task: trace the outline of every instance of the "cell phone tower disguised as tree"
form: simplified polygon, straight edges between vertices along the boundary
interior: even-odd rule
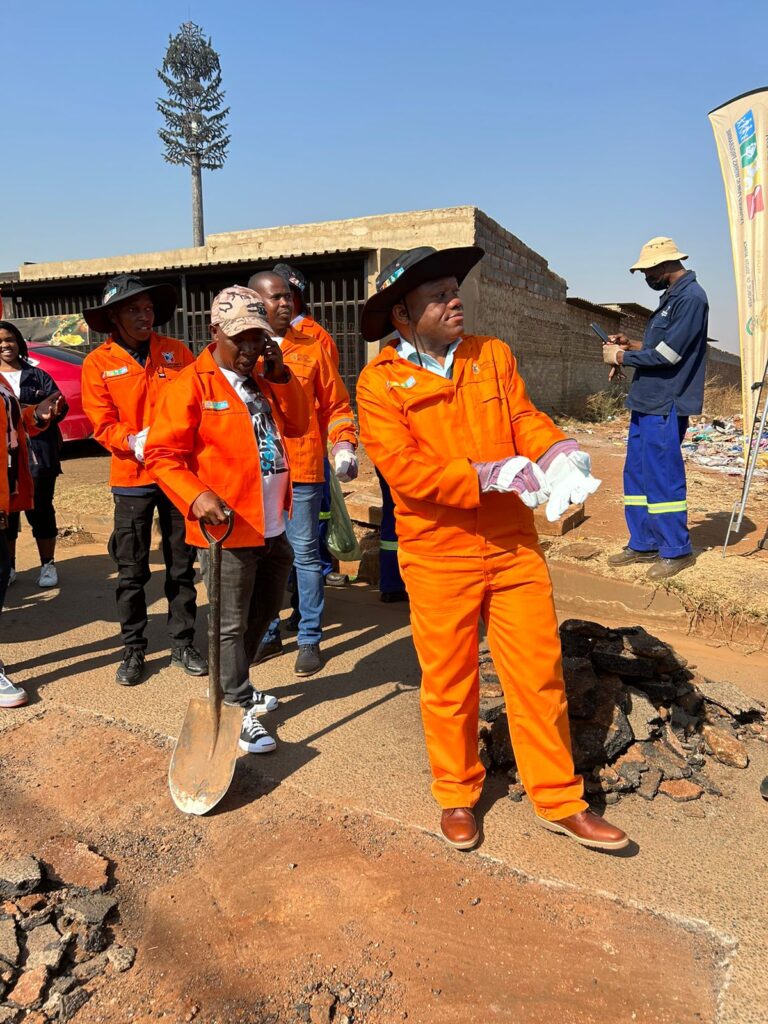
[[[159,99],[156,105],[165,120],[165,128],[159,129],[158,134],[165,147],[164,159],[171,164],[184,164],[191,168],[192,194],[193,246],[202,246],[204,241],[202,186],[201,171],[220,169],[224,164],[230,139],[225,121],[230,109],[221,107],[225,94],[221,87],[222,78],[219,55],[213,48],[210,38],[206,39],[201,28],[192,22],[182,24],[178,33],[170,38],[161,69],[156,72],[167,90],[167,97]]]

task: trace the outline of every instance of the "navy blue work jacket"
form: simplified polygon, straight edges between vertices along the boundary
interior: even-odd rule
[[[634,412],[667,415],[674,406],[678,416],[697,415],[702,411],[707,352],[708,320],[708,300],[693,271],[688,272],[662,295],[659,306],[649,319],[644,333],[642,350],[623,352],[623,365],[636,369],[626,404]]]

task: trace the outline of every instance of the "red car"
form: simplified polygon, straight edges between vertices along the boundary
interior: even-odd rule
[[[68,402],[69,412],[59,425],[64,441],[82,440],[92,436],[92,425],[83,410],[81,396],[81,378],[84,356],[72,350],[41,343],[30,342],[28,346],[30,363],[41,368],[53,378]]]

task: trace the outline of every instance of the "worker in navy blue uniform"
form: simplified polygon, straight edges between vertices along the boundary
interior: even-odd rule
[[[634,375],[627,401],[631,416],[624,475],[625,515],[630,536],[627,547],[607,560],[611,565],[620,566],[638,562],[652,562],[647,578],[660,579],[671,577],[695,562],[687,526],[686,475],[681,449],[690,416],[702,411],[707,354],[708,300],[693,271],[684,269],[681,261],[688,258],[670,238],[655,237],[642,248],[638,262],[629,270],[642,272],[649,287],[663,292],[658,308],[648,320],[642,342],[631,341],[622,334],[611,336],[611,344],[604,346],[604,361],[610,365],[633,367]]]
[[[408,601],[408,597],[404,582],[400,573],[398,561],[398,544],[395,521],[394,502],[388,484],[377,468],[375,468],[382,495],[382,511],[380,527],[380,541],[379,562],[380,576],[379,580],[380,600],[385,603]]]

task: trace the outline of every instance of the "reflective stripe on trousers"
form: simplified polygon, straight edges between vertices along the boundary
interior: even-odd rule
[[[688,424],[688,418],[677,416],[674,408],[665,416],[632,412],[624,471],[624,495],[625,516],[630,535],[629,546],[634,551],[657,551],[667,559],[690,554],[691,546],[687,525],[686,479],[681,446]]]

